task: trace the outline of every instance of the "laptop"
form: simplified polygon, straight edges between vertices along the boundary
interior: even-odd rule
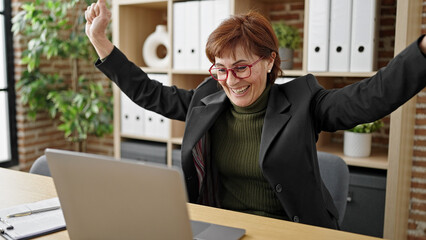
[[[245,233],[244,229],[236,228],[196,221],[190,221],[187,208],[187,196],[182,174],[180,170],[163,165],[146,163],[123,159],[119,160],[106,156],[54,149],[46,149],[45,153],[64,215],[67,229],[71,239],[147,239],[151,240],[184,239],[240,239]]]

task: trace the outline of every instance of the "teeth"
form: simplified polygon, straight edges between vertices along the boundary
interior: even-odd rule
[[[234,93],[239,94],[241,94],[245,92],[249,87],[250,86],[245,86],[247,87],[243,87],[239,89],[231,89]]]

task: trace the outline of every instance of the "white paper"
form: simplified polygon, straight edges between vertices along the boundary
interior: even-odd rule
[[[44,234],[57,230],[64,229],[66,225],[64,217],[61,208],[58,209],[44,212],[36,213],[30,215],[18,217],[11,218],[7,218],[8,215],[51,207],[60,206],[58,198],[53,198],[45,200],[37,202],[19,205],[13,207],[2,209],[0,211],[0,217],[6,220],[9,224],[13,226],[13,230],[6,230],[7,225],[0,221],[1,228],[5,229],[5,235],[13,239],[21,239]]]

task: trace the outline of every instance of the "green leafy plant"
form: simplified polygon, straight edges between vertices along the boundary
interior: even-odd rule
[[[272,27],[278,39],[279,45],[281,47],[293,49],[295,49],[299,48],[301,42],[301,38],[296,28],[286,24],[285,22],[281,21],[280,22],[276,22],[272,23]]]
[[[382,121],[380,120],[379,120],[369,123],[360,124],[351,129],[347,130],[347,131],[359,133],[371,133],[379,130],[384,125]]]
[[[81,72],[80,66],[83,62],[91,64],[96,57],[95,52],[84,32],[85,21],[82,7],[83,1],[77,0],[64,1],[48,0],[37,0],[22,4],[22,10],[12,19],[13,25],[12,30],[15,35],[21,34],[24,38],[29,40],[26,48],[22,54],[21,60],[27,67],[17,84],[17,89],[21,96],[21,102],[28,105],[28,117],[35,121],[37,112],[47,110],[51,118],[58,118],[60,122],[58,129],[64,132],[66,140],[76,143],[79,151],[84,151],[82,144],[90,134],[101,136],[112,132],[113,103],[112,97],[107,94],[100,82],[89,81]],[[58,59],[69,63],[70,74],[64,76],[44,70],[45,65],[53,64]],[[84,0],[85,6],[95,1]],[[50,60],[41,64],[44,59]]]

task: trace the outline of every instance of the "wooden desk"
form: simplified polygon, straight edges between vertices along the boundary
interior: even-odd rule
[[[298,239],[305,240],[313,239],[318,240],[322,239],[326,240],[335,239],[343,240],[378,239],[371,237],[340,231],[333,230],[279,220],[247,214],[231,211],[192,204],[188,204],[189,211],[191,219],[247,229],[246,230],[246,235],[241,239],[246,240],[257,239],[261,240],[280,239],[289,239],[294,240]],[[1,191],[0,204],[0,208],[10,207],[15,205],[37,201],[58,196],[51,178],[12,170],[0,168],[0,187]],[[69,239],[67,231],[63,231],[37,238],[45,240],[50,239],[54,240]]]

